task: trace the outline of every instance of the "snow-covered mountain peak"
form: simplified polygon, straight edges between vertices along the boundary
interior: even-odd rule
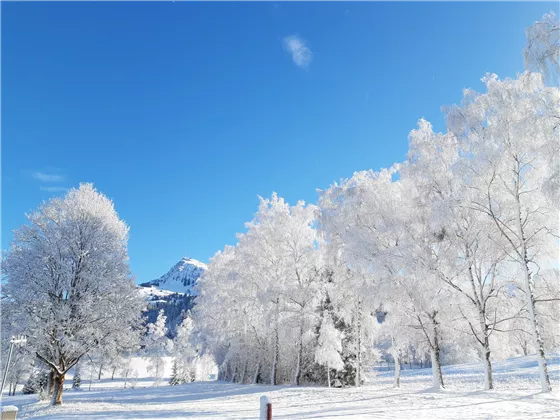
[[[197,267],[203,269],[201,270],[205,270],[207,269],[207,265],[195,259],[190,258],[185,256],[177,263],[175,267],[178,267],[179,270],[182,270],[184,267],[189,265]]]
[[[187,257],[183,257],[180,261],[173,266],[169,271],[158,279],[157,279],[141,284],[141,286],[148,287],[155,286],[160,289],[190,295],[195,295],[194,287],[198,279],[204,272],[207,268],[207,265],[197,260]]]

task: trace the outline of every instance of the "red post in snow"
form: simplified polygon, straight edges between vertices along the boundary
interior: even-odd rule
[[[272,420],[272,405],[269,401],[269,403],[267,403],[267,415],[266,420]]]

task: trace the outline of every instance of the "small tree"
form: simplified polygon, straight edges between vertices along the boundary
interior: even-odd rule
[[[78,363],[75,368],[72,384],[72,388],[75,389],[79,389],[81,385],[81,379],[80,366]]]
[[[171,385],[176,385],[194,381],[195,379],[195,367],[194,365],[197,355],[195,348],[191,343],[191,335],[193,331],[193,322],[189,314],[184,319],[177,329],[177,334],[173,342],[173,351],[174,359],[172,368],[173,370],[170,382]]]
[[[123,375],[124,379],[124,389],[128,388],[127,387],[127,382],[133,370],[132,361],[131,357],[126,357],[123,362],[121,366],[121,374]]]
[[[326,313],[323,318],[320,330],[318,342],[318,346],[316,350],[315,357],[316,362],[327,367],[328,386],[331,387],[330,373],[331,369],[338,371],[342,370],[344,366],[340,353],[342,350],[341,338],[341,333],[335,328],[329,313]]]
[[[41,400],[46,398],[46,394],[48,385],[48,371],[44,369],[34,369],[31,373],[23,388],[22,393],[25,394],[37,394]]]
[[[172,372],[171,377],[169,383],[171,386],[184,384],[185,382],[184,377],[181,376],[179,372],[178,363],[176,359],[174,359],[172,366]]]
[[[166,317],[163,309],[161,309],[155,323],[149,323],[147,327],[147,335],[145,341],[146,346],[145,351],[149,358],[148,371],[154,374],[156,385],[162,379],[165,364],[163,356],[164,357],[168,350],[170,340],[166,336],[168,331],[165,325],[166,323]]]

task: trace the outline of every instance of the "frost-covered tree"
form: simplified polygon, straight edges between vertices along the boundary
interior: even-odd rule
[[[312,308],[316,301],[316,293],[318,274],[316,246],[317,239],[315,230],[310,226],[313,224],[315,207],[301,202],[292,207],[274,193],[270,199],[260,198],[259,210],[253,221],[247,224],[248,232],[239,236],[239,250],[244,259],[255,267],[250,273],[255,284],[260,286],[261,298],[266,299],[265,304],[274,308],[270,313],[273,332],[272,347],[271,384],[278,384],[278,366],[280,354],[280,321],[295,322],[298,333],[297,339],[298,347],[293,381],[298,385],[300,379],[304,334]],[[263,280],[268,281],[266,285],[262,284]]]
[[[92,351],[140,331],[140,316],[144,303],[137,292],[129,271],[127,250],[128,228],[118,216],[111,201],[89,184],[81,184],[79,188],[70,190],[63,198],[54,198],[42,205],[28,216],[29,223],[16,230],[12,244],[3,261],[2,267],[5,282],[2,288],[2,299],[3,313],[10,313],[19,327],[19,332],[28,336],[28,345],[39,359],[50,367],[54,375],[53,405],[61,404],[65,374],[85,355]]]
[[[315,354],[315,359],[317,363],[326,367],[327,368],[328,382],[328,386],[331,387],[331,370],[340,371],[344,366],[340,353],[342,351],[341,336],[340,332],[334,327],[333,322],[329,313],[325,313],[323,317],[319,333],[318,344]]]
[[[31,372],[23,388],[22,393],[25,394],[38,394],[40,400],[45,399],[47,391],[49,375],[47,370],[40,366],[40,363],[39,366],[33,365]]]
[[[248,232],[238,235],[238,244],[234,247],[227,247],[212,259],[208,270],[200,281],[200,294],[195,311],[198,328],[197,334],[203,349],[211,350],[220,368],[220,378],[237,382],[262,382],[267,375],[272,385],[288,379],[294,383],[299,383],[306,369],[313,363],[313,358],[309,356],[314,340],[313,334],[308,333],[316,326],[316,307],[319,301],[320,256],[317,249],[319,240],[313,226],[316,208],[299,201],[296,206],[291,206],[275,194],[269,199],[260,199],[259,209],[253,220],[246,225]],[[228,300],[229,306],[219,303]]]
[[[437,261],[437,231],[427,218],[427,203],[416,186],[414,177],[400,169],[402,165],[395,165],[391,168],[380,172],[368,171],[358,172],[351,178],[334,185],[322,194],[320,204],[323,214],[321,227],[325,232],[327,241],[338,243],[342,253],[342,258],[347,266],[368,274],[373,283],[371,295],[376,296],[377,304],[395,302],[402,306],[405,302],[409,305],[408,310],[415,315],[410,320],[422,331],[433,353],[434,385],[439,387],[443,385],[439,360],[440,344],[442,331],[440,320],[445,309],[445,289],[437,279],[437,272],[441,268]],[[404,175],[403,179],[396,179],[397,175]]]
[[[120,340],[112,342],[91,352],[91,356],[95,361],[97,368],[97,379],[100,380],[104,371],[109,371],[111,374],[111,379],[113,380],[115,374],[123,360],[124,355],[135,352],[139,350],[142,338],[138,335],[131,335],[127,336],[123,336]]]
[[[393,358],[395,368],[393,385],[396,389],[400,387],[401,374],[401,370],[403,362],[404,353],[412,341],[411,336],[413,335],[407,327],[412,321],[409,317],[408,311],[404,308],[398,305],[392,305],[389,300],[384,304],[388,311],[380,328],[380,333],[378,339],[387,339],[390,344],[388,352]]]
[[[74,371],[74,373],[72,381],[72,389],[79,389],[81,386],[81,372],[80,365],[79,363],[75,366]]]
[[[188,314],[177,328],[176,336],[173,342],[173,355],[172,376],[170,380],[170,385],[177,385],[194,381],[196,372],[196,364],[197,353],[195,348],[192,343],[192,335],[194,326],[192,318]]]
[[[426,198],[428,222],[439,235],[437,248],[439,264],[437,276],[442,282],[449,286],[458,316],[464,320],[468,326],[466,333],[473,336],[480,345],[485,367],[485,389],[493,389],[492,378],[490,339],[491,334],[509,318],[505,314],[507,306],[499,301],[503,294],[503,288],[507,285],[501,271],[506,254],[492,241],[492,234],[499,234],[489,220],[471,208],[472,196],[471,190],[465,187],[465,170],[456,138],[452,133],[442,134],[433,132],[431,124],[424,120],[419,120],[418,128],[410,132],[408,174],[414,177],[414,181],[422,196]]]
[[[530,326],[539,358],[542,391],[551,390],[535,293],[535,277],[543,264],[549,264],[557,247],[558,230],[557,213],[554,204],[544,193],[544,187],[551,173],[550,165],[558,165],[560,158],[547,156],[550,144],[557,142],[560,96],[558,88],[544,86],[541,75],[534,73],[524,73],[516,79],[499,80],[496,75],[487,75],[483,80],[487,87],[487,93],[481,94],[466,90],[463,104],[450,109],[447,116],[450,127],[459,140],[466,156],[463,162],[470,172],[470,176],[464,178],[473,195],[472,209],[485,215],[494,225],[500,235],[493,238],[512,261],[516,262],[519,272],[520,286],[525,293]]]
[[[319,229],[327,245],[326,251],[329,256],[329,266],[333,271],[336,282],[336,291],[331,296],[337,307],[337,313],[347,321],[352,319],[354,327],[353,338],[356,358],[356,385],[361,383],[364,344],[371,335],[372,318],[384,298],[381,291],[396,290],[391,286],[383,287],[391,282],[401,262],[393,258],[391,249],[397,244],[403,232],[400,220],[394,216],[400,214],[398,210],[398,191],[389,191],[392,187],[391,178],[398,168],[397,166],[389,170],[376,173],[372,171],[356,172],[352,178],[342,181],[321,192],[319,204],[321,211]],[[389,218],[384,218],[383,214],[390,214]],[[384,227],[379,229],[378,223],[382,223]]]
[[[123,361],[120,366],[120,374],[121,372],[123,379],[124,377],[124,390],[125,388],[126,390],[129,379],[133,374],[134,372],[134,368],[133,364],[132,359],[131,357],[125,357]]]
[[[168,331],[166,325],[166,317],[163,309],[161,309],[155,322],[147,325],[147,331],[145,339],[145,353],[149,360],[148,367],[148,371],[154,374],[156,384],[158,384],[163,375],[165,366],[165,361],[164,357],[168,354],[172,348],[172,342],[167,336]]]
[[[15,395],[17,387],[20,384],[32,375],[33,369],[33,355],[26,348],[18,346],[14,347],[9,369],[7,365],[7,357],[2,357],[1,370],[3,376],[5,369],[8,369],[8,374],[6,378],[6,383],[8,395]],[[6,356],[9,352],[9,343],[2,343],[2,354]]]

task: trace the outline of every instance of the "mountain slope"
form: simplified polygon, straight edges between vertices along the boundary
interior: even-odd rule
[[[196,295],[194,288],[197,280],[204,272],[207,268],[206,264],[191,258],[184,257],[165,274],[159,278],[145,283],[140,284],[140,286],[147,287],[155,287],[162,290],[189,295],[192,296]]]
[[[205,264],[190,258],[184,257],[164,275],[157,279],[143,283],[138,286],[139,291],[144,297],[148,304],[144,314],[147,323],[151,323],[155,322],[160,310],[163,309],[166,319],[166,325],[170,338],[175,336],[177,326],[183,319],[184,313],[192,309],[197,293],[194,288],[198,279],[204,272],[208,268]]]

